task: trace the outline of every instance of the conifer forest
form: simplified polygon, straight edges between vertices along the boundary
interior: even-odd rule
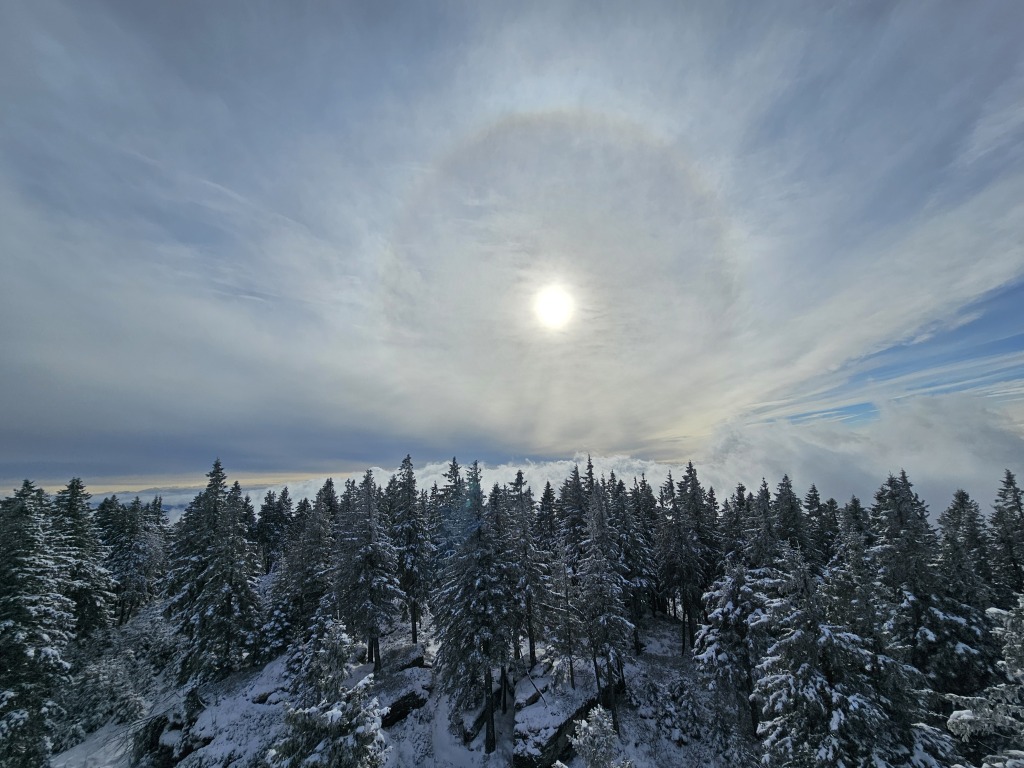
[[[52,495],[27,480],[0,504],[0,764],[4,768],[397,766],[715,766],[923,768],[1024,766],[1024,505],[1014,472],[996,475],[992,499],[977,500],[958,490],[946,507],[929,509],[904,471],[889,476],[865,498],[823,499],[814,485],[797,490],[788,477],[720,492],[703,485],[693,464],[666,478],[596,476],[592,463],[575,467],[558,487],[530,488],[522,473],[485,488],[480,466],[451,461],[443,483],[421,488],[408,455],[394,474],[325,482],[313,498],[293,499],[286,486],[253,500],[216,460],[203,489],[172,524],[160,498],[93,498],[78,477]]]

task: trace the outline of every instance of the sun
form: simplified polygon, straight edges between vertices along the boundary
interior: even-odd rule
[[[537,317],[542,324],[551,329],[561,329],[568,323],[572,316],[574,308],[574,302],[572,297],[568,292],[558,285],[550,285],[545,287],[538,292],[534,301],[534,310]]]

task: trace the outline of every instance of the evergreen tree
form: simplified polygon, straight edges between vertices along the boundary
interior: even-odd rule
[[[658,608],[658,596],[661,590],[659,579],[659,565],[656,557],[657,549],[655,543],[658,530],[658,509],[653,490],[643,474],[638,482],[634,478],[634,486],[630,492],[629,504],[636,532],[628,535],[629,541],[624,543],[624,555],[631,574],[630,578],[638,588],[645,584],[639,597],[640,603],[636,606],[633,621],[636,627],[640,627],[640,616],[645,602],[653,615]]]
[[[517,473],[508,493],[510,528],[510,545],[514,553],[515,574],[518,582],[513,586],[513,594],[518,595],[521,616],[516,622],[526,636],[530,668],[537,664],[536,646],[543,627],[543,614],[541,607],[548,582],[548,565],[537,524],[533,495],[520,469]],[[519,640],[515,638],[515,649],[518,656]]]
[[[850,500],[844,507],[841,514],[840,525],[841,531],[852,533],[868,544],[872,543],[874,539],[870,527],[869,513],[864,508],[857,496],[852,496]]]
[[[990,552],[996,603],[1000,607],[1005,609],[1015,604],[1015,594],[1024,593],[1024,500],[1013,473],[1007,468],[994,504],[990,522],[991,530]]]
[[[159,594],[159,586],[166,560],[165,553],[165,541],[166,533],[162,510],[162,499],[158,496],[145,506],[137,496],[129,505],[117,505],[118,514],[116,529],[111,535],[106,565],[113,577],[115,588],[115,613],[118,625],[123,625],[143,606]]]
[[[429,535],[426,513],[426,501],[417,494],[415,477],[411,457],[407,455],[401,465],[398,473],[389,484],[389,505],[392,510],[392,526],[391,537],[395,547],[398,581],[403,594],[411,625],[411,637],[413,644],[418,641],[418,630],[422,609],[428,599],[431,582],[431,570],[434,554]]]
[[[927,508],[915,492],[905,472],[898,477],[890,476],[877,492],[870,513],[872,543],[868,553],[879,575],[879,588],[875,600],[886,608],[886,630],[887,652],[895,658],[910,663],[924,674],[930,689],[939,693],[962,693],[974,689],[987,678],[990,653],[985,650],[986,640],[970,608],[949,597],[945,597],[935,566],[935,555],[939,548],[938,540],[927,521]]]
[[[931,625],[944,632],[938,633],[933,642],[929,662],[931,670],[943,670],[937,686],[943,692],[970,695],[976,693],[989,683],[994,672],[998,653],[985,613],[991,602],[991,590],[985,577],[988,566],[986,535],[980,509],[964,490],[957,490],[951,505],[939,516],[940,543],[935,565],[939,578],[937,593],[932,599],[932,614],[945,621],[931,621]]]
[[[297,768],[314,765],[360,768],[380,768],[384,763],[386,748],[381,729],[382,710],[366,691],[373,677],[365,678],[350,689],[343,684],[354,667],[355,645],[336,620],[319,614],[308,639],[295,647],[288,662],[292,672],[292,704],[285,714],[285,734],[268,754],[270,766],[284,768]]]
[[[754,698],[762,704],[762,719],[757,729],[765,749],[765,764],[771,766],[933,766],[947,765],[953,749],[950,740],[938,730],[919,723],[925,714],[915,694],[920,674],[912,667],[885,655],[877,632],[870,578],[861,542],[855,535],[847,535],[841,553],[826,572],[824,585],[820,589],[796,550],[783,555],[787,576],[784,589],[767,603],[775,641],[758,667]]]
[[[723,554],[727,559],[730,554],[740,553],[745,548],[747,528],[747,522],[750,518],[746,499],[747,491],[744,485],[740,483],[730,498],[724,502],[721,519],[722,541]]]
[[[776,493],[771,505],[771,512],[777,536],[779,540],[797,548],[805,555],[810,550],[810,540],[804,522],[801,503],[794,491],[788,475],[784,475],[777,487]]]
[[[994,739],[1001,753],[985,757],[984,766],[1013,768],[1013,759],[1006,752],[1024,745],[1024,595],[1018,595],[1017,607],[1008,611],[994,608],[989,611],[997,623],[997,633],[1003,645],[1002,660],[999,664],[1002,680],[984,691],[981,695],[971,697],[951,696],[954,705],[961,708],[953,712],[948,721],[948,729],[966,742],[983,735],[990,745]]]
[[[616,699],[616,689],[621,678],[622,656],[629,642],[633,627],[626,617],[626,609],[623,598],[624,579],[613,567],[611,557],[615,550],[615,535],[608,523],[602,489],[596,485],[589,505],[588,524],[588,536],[584,543],[584,556],[580,569],[579,622],[583,630],[584,646],[593,665],[598,696],[610,709],[616,731],[618,730]]]
[[[623,600],[627,607],[626,615],[632,626],[632,639],[634,650],[638,655],[642,650],[640,628],[643,621],[648,597],[655,584],[656,564],[652,556],[653,544],[643,523],[638,500],[641,493],[639,483],[635,478],[632,493],[627,492],[625,483],[612,475],[610,483],[609,510],[609,523],[615,535],[615,548],[611,558],[613,566],[623,581]]]
[[[256,524],[256,539],[263,564],[264,573],[270,573],[281,560],[289,536],[293,513],[292,504],[286,485],[278,496],[273,490],[268,491],[261,506],[258,520]]]
[[[583,555],[583,542],[587,535],[587,523],[588,495],[577,464],[561,486],[557,503],[558,535],[562,555],[574,575],[578,572],[578,567]]]
[[[64,657],[65,648],[71,639],[75,621],[75,603],[66,596],[70,592],[63,563],[56,560],[50,551],[53,538],[51,501],[42,491],[26,480],[13,496],[0,503],[0,743],[5,768],[36,768],[49,765],[52,735],[59,710],[54,698],[57,686],[66,681],[69,666]]]
[[[180,678],[204,680],[222,677],[250,663],[260,616],[256,579],[260,569],[254,548],[249,538],[244,499],[237,484],[228,492],[222,466],[218,459],[208,475],[208,487],[192,502],[180,521],[172,552],[169,611],[186,643]]]
[[[382,670],[379,642],[380,637],[391,621],[392,615],[404,598],[398,580],[398,568],[396,552],[387,532],[378,521],[378,496],[372,472],[367,470],[359,487],[359,545],[353,564],[352,581],[346,596],[353,632],[367,641],[367,660],[374,662],[374,673]]]
[[[613,719],[603,707],[597,705],[591,711],[586,719],[578,721],[569,739],[575,751],[584,761],[586,768],[633,768],[632,762],[627,759],[615,762],[617,737]]]
[[[496,749],[494,718],[494,667],[505,664],[510,656],[510,640],[507,614],[511,597],[504,592],[507,552],[502,551],[502,542],[485,507],[478,464],[474,462],[467,473],[465,495],[466,504],[473,521],[469,534],[446,569],[438,595],[436,620],[439,642],[436,663],[443,689],[452,696],[452,717],[483,700],[486,708],[485,750],[489,753]]]
[[[70,592],[68,596],[75,605],[75,633],[81,639],[96,630],[108,626],[110,619],[110,607],[113,600],[113,584],[110,573],[103,564],[106,554],[101,544],[89,504],[90,496],[80,478],[73,478],[66,487],[57,493],[53,504],[55,537],[61,540],[67,561]]]
[[[456,458],[453,457],[444,475],[446,482],[439,491],[438,500],[438,511],[441,522],[440,545],[437,552],[444,560],[455,552],[467,533],[473,522],[467,510],[466,499],[466,484],[461,473],[461,468]]]
[[[762,658],[764,642],[759,636],[765,611],[766,596],[754,590],[749,571],[741,556],[727,562],[726,571],[712,586],[705,598],[708,609],[708,617],[695,639],[694,657],[711,690],[721,691],[724,696],[733,698],[741,726],[752,734],[758,722],[757,706],[751,702],[755,680],[754,671]]]

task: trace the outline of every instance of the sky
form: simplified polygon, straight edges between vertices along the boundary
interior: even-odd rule
[[[963,486],[987,507],[1006,469],[1024,473],[1024,28],[1024,3],[294,2],[35,2],[0,3],[0,479],[8,489],[27,477],[49,484],[80,475],[95,489],[201,486],[214,457],[251,488],[397,465],[408,452],[417,466],[439,468],[447,457],[563,477],[566,460],[593,454],[601,471],[661,473],[690,461],[719,489],[790,476],[799,491],[814,482],[825,495],[869,497],[889,473],[904,468],[934,509]],[[572,297],[573,314],[559,330],[544,326],[533,310],[535,295],[553,284]]]

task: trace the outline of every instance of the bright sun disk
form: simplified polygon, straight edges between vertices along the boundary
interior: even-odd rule
[[[534,310],[541,323],[550,329],[558,329],[564,327],[572,315],[574,304],[572,297],[562,288],[556,285],[551,285],[542,289],[537,295],[534,302]]]

